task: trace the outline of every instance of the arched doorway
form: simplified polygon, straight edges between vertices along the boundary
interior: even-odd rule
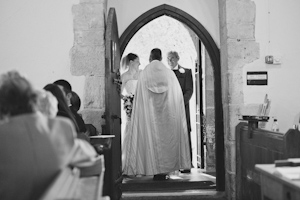
[[[164,4],[148,11],[143,14],[130,24],[120,37],[120,51],[121,55],[122,55],[128,43],[137,31],[141,28],[146,24],[154,19],[163,15],[166,15],[175,19],[187,25],[190,29],[194,31],[200,39],[206,48],[209,55],[211,59],[213,67],[214,80],[215,102],[215,129],[216,133],[215,137],[216,149],[216,189],[219,191],[225,191],[225,178],[224,155],[224,141],[223,118],[222,96],[221,91],[221,80],[220,57],[220,53],[218,48],[216,44],[206,29],[202,25],[200,22],[187,13],[179,9],[169,5]]]

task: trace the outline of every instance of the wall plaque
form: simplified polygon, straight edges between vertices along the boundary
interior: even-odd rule
[[[254,71],[252,72],[247,72],[247,85],[267,85],[268,83],[268,78],[267,71]]]

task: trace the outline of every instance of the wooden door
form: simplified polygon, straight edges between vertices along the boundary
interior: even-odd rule
[[[202,76],[203,74],[202,66],[203,68],[202,61],[202,44],[200,40],[198,40],[198,52],[197,50],[198,57],[197,61],[195,64],[195,75],[196,105],[196,125],[197,145],[197,166],[195,167],[199,168],[204,169],[206,164],[204,163],[205,161],[204,147],[205,145],[204,137],[205,131],[204,119],[203,108],[203,98],[203,80]]]
[[[202,44],[200,40],[198,40],[198,62],[196,68],[196,72],[195,76],[196,82],[195,80],[196,90],[196,97],[197,111],[196,115],[197,137],[197,165],[198,168],[204,169],[206,164],[204,163],[205,161],[205,156],[204,152],[205,140],[204,142],[205,134],[205,126],[204,121],[203,102],[203,91],[203,80],[202,76],[203,74],[202,66],[203,68],[202,61]]]
[[[104,195],[109,195],[112,200],[119,199],[121,193],[119,189],[119,183],[120,185],[122,180],[121,171],[121,112],[120,89],[118,83],[119,78],[120,56],[120,50],[118,30],[117,23],[116,13],[114,8],[110,8],[107,19],[105,38],[106,43],[105,62],[105,112],[104,116],[106,121],[105,130],[106,134],[115,136],[112,142],[111,149],[105,153],[105,172],[106,170],[104,181],[105,184],[104,189]]]

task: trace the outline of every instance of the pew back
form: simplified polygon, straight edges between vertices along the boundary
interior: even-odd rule
[[[104,157],[103,155],[100,155],[92,166],[81,167],[79,168],[81,172],[80,177],[80,184],[81,184],[80,188],[80,192],[83,197],[84,195],[84,199],[89,200],[107,200],[111,199],[107,196],[101,196],[103,195],[104,175],[105,170]]]
[[[108,200],[111,198],[102,196],[103,190],[103,183],[105,167],[104,162],[104,155],[99,155],[96,160],[92,163],[82,163],[82,165],[79,164],[78,166],[73,168],[67,167],[61,170],[61,171],[53,182],[49,187],[40,200],[50,200],[73,199],[98,200]]]
[[[57,177],[44,194],[41,199],[42,200],[46,200],[67,199],[80,199],[77,192],[77,188],[79,184],[80,180],[79,175],[80,177],[80,172],[78,168],[74,168],[72,169],[68,167],[63,169]]]
[[[239,123],[236,128],[236,181],[237,199],[250,200],[257,200],[261,199],[260,192],[260,178],[258,173],[255,169],[255,164],[270,164],[277,160],[291,158],[300,157],[300,132],[297,130],[290,130],[286,133],[273,132],[260,129],[253,129],[251,134],[252,138],[249,138],[248,125],[247,123]]]

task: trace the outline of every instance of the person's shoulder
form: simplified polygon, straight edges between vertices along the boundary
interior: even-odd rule
[[[128,71],[124,73],[121,75],[122,80],[123,79],[125,79],[131,77],[130,73],[128,73]]]
[[[121,77],[122,83],[126,83],[128,80],[132,79],[131,75],[127,72],[125,72],[125,73],[121,75]]]
[[[55,134],[59,132],[60,133],[64,133],[65,137],[69,137],[74,138],[76,137],[76,129],[73,122],[68,118],[64,117],[60,117],[58,116],[54,118],[48,118],[48,123],[49,131],[51,132],[55,132]]]
[[[62,148],[71,149],[74,144],[74,141],[76,138],[77,133],[74,125],[71,120],[67,119],[69,118],[61,117],[58,116],[54,118],[48,118],[48,131],[47,129],[48,134],[53,142],[60,145],[62,144],[65,146],[63,147],[59,147],[57,148]]]
[[[54,118],[48,118],[48,122],[50,130],[51,129],[59,129],[70,130],[74,130],[75,132],[75,128],[72,121],[69,118],[65,117],[58,116]]]
[[[73,106],[69,106],[70,110],[73,114],[74,116],[78,115],[77,111],[76,110]]]
[[[61,116],[58,116],[54,118],[49,119],[52,120],[55,122],[63,124],[72,124],[72,122],[69,118]]]
[[[79,131],[82,132],[86,132],[85,122],[84,121],[82,117],[74,108],[70,107],[70,109],[74,116],[77,124],[79,128]]]
[[[25,127],[27,128],[27,126],[23,124],[35,124],[38,118],[34,118],[34,115],[32,114],[23,114],[21,115],[13,116],[2,120],[0,123],[0,133],[6,133],[2,135],[4,135],[8,133],[18,132],[18,131],[20,128],[24,130],[22,131],[25,131],[24,127]]]
[[[58,110],[57,115],[57,117],[60,117],[67,118],[71,120],[73,119],[71,118],[75,116],[73,114],[72,111],[68,112],[67,112],[64,110]]]
[[[146,66],[144,70],[146,69],[150,69],[150,70],[156,67],[157,69],[157,67],[160,68],[164,68],[162,69],[167,68],[163,62],[158,60],[154,60],[152,61]]]
[[[183,67],[184,66],[179,65],[179,70],[181,68],[187,71],[191,71],[191,69]]]
[[[187,76],[193,75],[192,74],[192,70],[188,68],[183,67],[179,65],[179,71],[182,75]]]

